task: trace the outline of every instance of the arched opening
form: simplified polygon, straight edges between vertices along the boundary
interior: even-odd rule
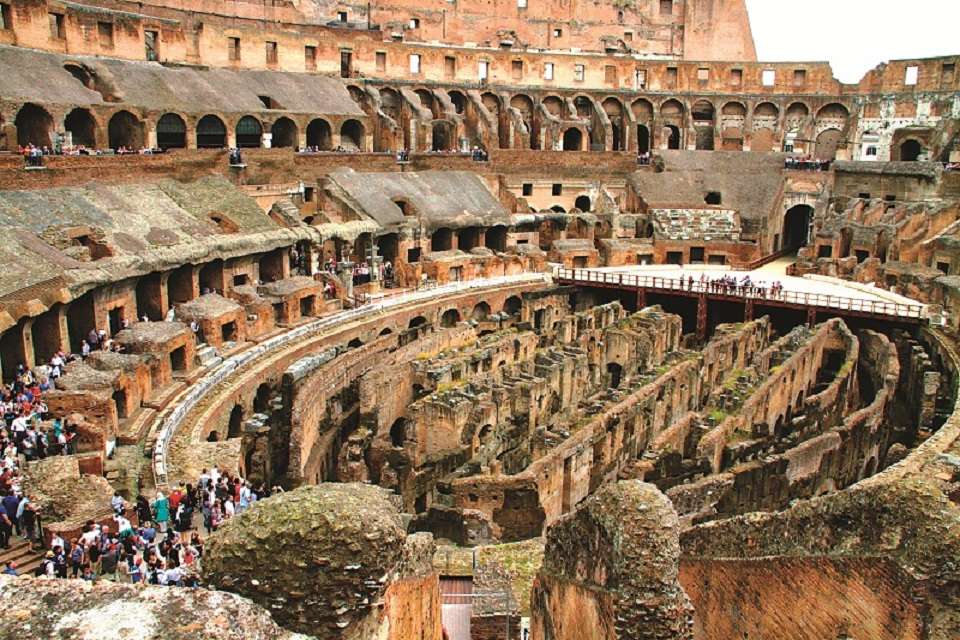
[[[511,296],[505,300],[503,307],[503,311],[509,315],[515,315],[519,314],[522,308],[522,299],[518,296]]]
[[[443,121],[437,121],[433,123],[432,132],[432,150],[436,152],[443,151],[449,151],[453,149],[452,130],[450,123]]]
[[[450,228],[440,228],[435,230],[431,236],[431,251],[447,251],[452,249],[452,241],[453,233]]]
[[[363,151],[364,147],[364,127],[359,121],[351,119],[344,122],[341,128],[341,146],[349,151]]]
[[[550,211],[552,211],[556,213],[566,213],[566,212],[565,208],[560,205],[554,205],[550,207]]]
[[[222,148],[226,146],[226,127],[223,121],[219,117],[209,114],[202,117],[197,124],[196,135],[196,144],[198,148]]]
[[[157,124],[157,146],[161,149],[182,148],[186,148],[186,126],[184,121],[179,115],[172,113],[168,113],[161,116]]]
[[[575,208],[579,209],[582,212],[588,212],[592,211],[592,206],[590,197],[585,195],[579,195],[575,200]]]
[[[110,148],[115,149],[123,148],[130,149],[139,149],[144,146],[143,123],[128,111],[120,111],[112,116],[108,125],[108,136]]]
[[[482,231],[480,227],[469,227],[461,229],[457,232],[458,244],[459,249],[466,252],[479,246],[480,246],[480,236]]]
[[[814,210],[808,205],[797,205],[788,210],[785,215],[783,229],[783,241],[782,245],[784,249],[789,252],[795,251],[802,247],[806,246],[809,240],[810,227]]]
[[[667,145],[667,149],[676,150],[680,149],[681,141],[681,135],[679,127],[672,125],[666,125],[665,128],[668,134]]]
[[[65,130],[71,134],[72,144],[75,146],[83,146],[89,148],[96,148],[96,124],[94,119],[89,110],[80,108],[74,108],[66,117],[64,122]]]
[[[355,337],[348,342],[347,347],[350,349],[356,349],[363,346],[364,342],[357,337]]]
[[[900,160],[909,162],[918,161],[923,151],[923,146],[916,140],[910,139],[903,142],[900,146]]]
[[[289,148],[298,146],[298,132],[297,125],[289,118],[283,117],[275,121],[271,128],[272,139],[271,143],[272,147],[281,148]]]
[[[389,233],[377,238],[377,246],[379,254],[383,259],[385,263],[388,262],[394,265],[398,257],[399,237],[397,233]]]
[[[474,307],[471,313],[471,320],[483,321],[490,317],[491,309],[488,303],[482,301]]]
[[[458,91],[449,91],[448,95],[452,103],[457,114],[463,114],[465,110],[466,100],[464,94]]]
[[[840,145],[842,133],[839,129],[827,129],[818,135],[816,141],[816,149],[815,154],[817,159],[825,161],[832,161],[836,158],[837,150]]]
[[[239,405],[235,405],[231,411],[228,424],[228,440],[242,436],[243,408]]]
[[[419,327],[427,324],[427,319],[423,316],[416,316],[409,321],[408,325],[408,329]]]
[[[571,127],[564,131],[562,141],[562,147],[564,151],[582,151],[583,138],[582,133],[577,127]]]
[[[446,328],[453,328],[461,319],[460,312],[456,309],[449,309],[443,313],[441,317],[441,327]]]
[[[612,362],[607,364],[607,372],[609,376],[609,387],[614,389],[619,387],[622,379],[622,366],[618,363]]]
[[[39,147],[52,147],[52,135],[54,128],[54,122],[52,116],[44,109],[32,103],[27,103],[19,110],[15,119],[15,125],[17,129],[17,143],[22,146],[33,145]]]
[[[262,383],[257,389],[254,401],[254,411],[257,413],[266,413],[269,409],[269,403],[271,392],[270,387],[268,383]]]
[[[487,230],[485,236],[485,246],[490,249],[497,252],[502,252],[506,251],[507,237],[507,227],[503,225],[497,225]]]
[[[558,96],[547,96],[541,102],[548,113],[559,118],[563,119],[564,103]]]
[[[219,441],[219,436],[217,432],[215,431],[211,431],[208,435],[206,439],[207,442],[215,442]]]
[[[404,418],[399,418],[391,425],[390,432],[391,446],[398,448],[402,448],[405,441],[405,422]]]
[[[711,102],[704,100],[699,100],[692,106],[691,111],[692,116],[695,123],[702,123],[706,125],[713,125],[715,118],[715,108]]]
[[[262,126],[260,122],[252,116],[247,115],[242,117],[238,122],[235,129],[236,139],[236,144],[238,148],[260,148],[262,140]]]
[[[603,101],[602,106],[611,124],[612,134],[613,138],[611,148],[615,151],[619,151],[625,148],[623,137],[623,106],[618,99],[611,97]]]
[[[306,142],[307,146],[315,150],[326,151],[332,149],[332,135],[331,128],[328,122],[320,118],[316,118],[309,123],[306,130]]]
[[[637,126],[637,150],[641,153],[646,153],[650,151],[650,134],[647,126],[642,124]]]
[[[581,95],[574,98],[574,105],[577,117],[581,119],[589,119],[593,114],[593,103],[592,99],[586,96]]]

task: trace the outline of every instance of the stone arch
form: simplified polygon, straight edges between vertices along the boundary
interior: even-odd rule
[[[351,119],[344,122],[341,127],[341,146],[349,150],[364,151],[364,146],[365,129],[363,125],[359,120]]]
[[[778,107],[774,103],[767,101],[758,104],[754,110],[754,120],[756,125],[758,118],[763,125],[772,120],[774,127],[780,112]]]
[[[660,105],[660,114],[661,118],[677,121],[681,121],[684,116],[685,109],[681,102],[675,99],[668,99]]]
[[[440,325],[444,328],[451,328],[461,321],[461,313],[455,308],[451,308],[443,312],[440,319]]]
[[[809,243],[809,238],[810,228],[813,218],[813,208],[808,205],[796,205],[788,210],[785,214],[783,223],[782,244],[783,248],[788,251],[793,251],[805,246]]]
[[[271,147],[281,148],[298,147],[298,128],[295,122],[291,119],[287,117],[281,117],[273,123],[271,130],[272,138]]]
[[[654,109],[652,103],[647,100],[642,98],[638,98],[631,103],[631,110],[636,120],[641,123],[648,123],[654,118]]]
[[[911,138],[903,141],[899,147],[899,161],[917,161],[924,152],[924,148],[922,143],[915,139]]]
[[[843,105],[839,103],[829,103],[817,111],[817,120],[826,119],[839,119],[846,120],[849,116],[849,110]]]
[[[461,115],[465,113],[467,101],[466,96],[461,92],[456,90],[452,90],[447,92],[456,113]]]
[[[244,411],[242,406],[238,404],[232,408],[228,422],[228,439],[239,437],[242,435],[242,426],[244,415]]]
[[[842,133],[840,129],[834,128],[828,128],[819,133],[816,139],[815,154],[817,159],[827,161],[831,161],[836,158],[837,150],[841,143]]]
[[[389,87],[383,87],[379,89],[380,101],[380,108],[385,114],[395,121],[399,121],[402,102],[399,92]]]
[[[558,118],[563,119],[564,115],[565,102],[559,97],[555,95],[547,95],[541,102],[548,113]]]
[[[396,448],[402,448],[406,439],[406,428],[405,419],[402,417],[395,420],[393,424],[391,425],[389,433],[390,437],[391,445]]]
[[[593,100],[588,95],[578,95],[573,99],[576,116],[581,119],[587,119],[592,117],[594,106]]]
[[[272,390],[269,383],[265,382],[257,387],[253,403],[254,412],[259,413],[267,413],[269,410],[269,403],[272,392]]]
[[[110,148],[115,149],[122,147],[130,149],[141,149],[144,145],[144,129],[142,121],[129,111],[122,110],[115,113],[110,119],[108,125],[108,143]]]
[[[694,122],[707,123],[711,125],[715,122],[715,107],[711,102],[705,99],[700,99],[695,102],[691,108],[691,112]]]
[[[432,131],[432,150],[436,152],[441,151],[449,151],[454,150],[455,146],[454,135],[453,133],[454,129],[452,124],[445,120],[437,120],[433,122]]]
[[[483,321],[489,317],[491,313],[490,305],[486,301],[481,301],[475,305],[471,313],[471,320]]]
[[[53,118],[47,110],[33,103],[25,103],[16,115],[14,123],[17,129],[17,141],[19,145],[24,146],[32,144],[39,147],[52,147],[54,124]]]
[[[519,314],[522,308],[522,297],[514,295],[507,298],[503,304],[502,311],[510,315],[515,315]]]
[[[744,117],[746,116],[746,106],[742,103],[738,101],[731,101],[724,104],[721,109],[721,116]]]
[[[669,149],[676,150],[681,148],[682,140],[681,129],[677,126],[672,124],[668,124],[663,127],[667,133],[667,148]]]
[[[643,153],[649,152],[651,148],[650,130],[645,124],[637,124],[637,148],[638,152]]]
[[[797,100],[789,105],[785,116],[789,119],[802,119],[808,117],[810,113],[809,106],[805,103]]]
[[[619,151],[625,148],[623,117],[623,105],[620,100],[614,97],[608,97],[602,103],[602,107],[611,123],[612,143],[611,147],[613,151]]]
[[[174,148],[186,148],[187,144],[186,135],[186,124],[183,118],[179,115],[175,113],[165,113],[157,120],[157,146],[164,150]]]
[[[235,128],[236,146],[239,148],[257,148],[261,146],[262,142],[262,124],[258,119],[250,115],[246,115],[239,119]]]
[[[562,139],[562,149],[565,151],[581,151],[583,144],[583,135],[579,128],[575,127],[570,127],[564,131]]]
[[[510,98],[510,106],[520,112],[522,119],[529,125],[532,117],[533,107],[533,101],[527,94],[517,94]]]
[[[226,146],[227,140],[226,127],[223,121],[218,116],[211,114],[206,114],[198,122],[196,130],[196,146],[199,148],[222,148]]]
[[[497,95],[491,92],[486,92],[481,95],[481,101],[484,106],[492,115],[497,116],[501,109],[501,100]]]
[[[414,90],[414,93],[418,96],[421,106],[430,111],[435,119],[438,115],[436,105],[436,100],[431,91],[422,88]]]
[[[94,118],[88,109],[78,107],[69,112],[64,121],[64,129],[71,134],[73,146],[82,146],[90,148],[96,148],[96,135],[97,125]]]
[[[423,315],[418,315],[410,320],[408,324],[408,329],[419,327],[427,324],[427,320]]]
[[[330,124],[325,120],[321,118],[315,118],[309,122],[306,131],[306,143],[308,147],[315,148],[322,151],[327,151],[332,149],[332,132]]]
[[[592,205],[590,197],[586,195],[581,195],[576,197],[574,206],[582,212],[588,212],[592,211]]]

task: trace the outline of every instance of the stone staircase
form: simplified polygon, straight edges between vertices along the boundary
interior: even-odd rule
[[[9,549],[0,549],[0,568],[5,569],[8,562],[13,561],[17,564],[16,568],[18,575],[25,575],[32,574],[35,569],[40,566],[43,556],[42,551],[34,551],[31,546],[27,541],[12,533],[10,540],[11,546]]]
[[[215,348],[206,343],[202,343],[197,347],[196,354],[196,358],[200,367],[208,369],[217,365],[223,360]]]

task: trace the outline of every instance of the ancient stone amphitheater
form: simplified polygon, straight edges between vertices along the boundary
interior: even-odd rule
[[[0,340],[7,452],[0,490],[30,496],[43,526],[32,544],[17,536],[0,558],[22,575],[0,576],[1,638],[301,638],[357,640],[601,640],[677,639],[944,640],[960,638],[960,80],[956,57],[889,61],[853,85],[838,82],[828,62],[759,63],[744,0],[401,0],[363,4],[317,0],[0,0]],[[188,587],[35,577],[49,546],[100,525],[117,529],[111,499],[118,492],[135,527],[147,525],[133,503],[196,481],[213,468],[271,492],[208,535]],[[17,418],[26,370],[41,384],[44,409],[29,408],[30,432]],[[51,439],[45,457],[22,443],[43,433]],[[72,437],[61,456],[55,437],[64,428]],[[188,529],[203,529],[199,508]]]

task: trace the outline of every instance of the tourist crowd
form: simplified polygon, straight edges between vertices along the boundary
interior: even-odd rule
[[[725,295],[739,295],[755,297],[777,299],[783,296],[784,289],[780,280],[769,283],[761,281],[753,281],[750,276],[746,275],[739,279],[733,275],[725,275],[715,278],[711,278],[702,273],[698,281],[691,275],[686,280],[680,279],[681,288]]]
[[[89,148],[84,145],[57,145],[53,147],[28,144],[19,147],[19,154],[24,157],[27,166],[38,167],[43,165],[43,157],[48,156],[78,156],[82,155],[91,156],[120,155],[150,155],[164,153],[163,149],[158,148],[144,147],[138,149],[121,146],[116,149],[109,149],[105,150]]]
[[[808,156],[804,157],[798,157],[790,156],[785,159],[785,168],[792,170],[821,171],[826,171],[830,169],[831,161],[815,159]]]

